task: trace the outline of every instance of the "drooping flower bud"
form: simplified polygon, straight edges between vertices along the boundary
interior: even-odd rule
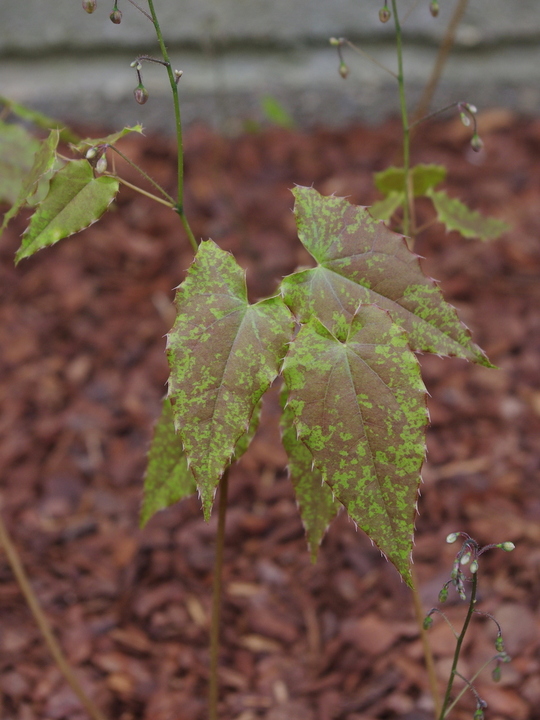
[[[97,173],[101,174],[105,172],[107,168],[107,159],[105,154],[103,154],[99,159],[96,164],[95,168]]]
[[[424,630],[428,630],[433,624],[433,618],[429,615],[424,618],[423,624],[423,628]]]
[[[349,69],[345,62],[341,60],[339,67],[339,72],[340,76],[344,79],[346,79],[349,73]]]
[[[500,665],[496,665],[492,672],[492,678],[494,682],[499,682],[501,678],[501,669]]]
[[[471,139],[471,147],[475,152],[479,152],[484,147],[484,143],[476,132]],[[511,543],[502,543],[500,546],[503,550],[510,551],[514,549],[514,545]],[[510,546],[512,547],[503,547],[506,545]]]
[[[82,6],[85,11],[89,14],[91,14],[96,10],[97,4],[96,0],[82,0]]]
[[[115,24],[120,24],[122,19],[122,14],[120,10],[119,10],[115,7],[109,16],[111,21]]]
[[[95,158],[97,154],[98,151],[96,147],[91,147],[86,153],[85,157],[87,160],[91,160]]]
[[[515,549],[515,545],[511,542],[507,541],[502,543],[501,543],[499,547],[505,551],[508,552],[512,551]]]
[[[495,647],[497,651],[497,652],[501,653],[505,652],[504,644],[503,640],[502,635],[499,634],[496,639],[495,642]]]
[[[448,587],[446,584],[441,590],[438,597],[439,602],[443,603],[447,600],[448,596]]]
[[[146,103],[149,97],[148,91],[141,82],[134,90],[134,96],[137,103],[142,105]]]
[[[439,14],[439,7],[438,0],[431,0],[430,7],[430,12],[433,17],[437,17]]]
[[[455,533],[451,533],[446,537],[446,541],[449,545],[450,544],[454,543],[457,539],[458,537],[458,533],[453,532]]]
[[[391,13],[386,3],[380,10],[379,13],[379,18],[382,24],[388,22],[391,16]]]

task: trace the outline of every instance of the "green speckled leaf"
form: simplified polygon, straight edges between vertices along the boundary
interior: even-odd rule
[[[188,468],[187,461],[180,438],[175,431],[173,414],[170,400],[165,398],[162,405],[162,412],[154,430],[154,434],[148,456],[148,461],[144,484],[144,496],[139,524],[144,527],[154,514],[195,493],[197,489],[195,478]],[[238,441],[235,449],[234,460],[238,460],[245,452],[258,427],[262,402],[259,402],[252,416],[248,431]]]
[[[281,401],[283,412],[281,420],[282,438],[283,445],[289,458],[288,468],[290,477],[294,488],[311,555],[312,561],[316,560],[320,544],[329,525],[342,506],[334,497],[330,488],[324,481],[320,472],[314,465],[314,460],[312,454],[304,443],[298,439],[296,429],[293,423],[295,417],[290,406],[286,406],[287,394],[285,385],[281,394]]]
[[[206,518],[210,514],[216,487],[224,471],[231,461],[237,441],[246,431],[257,403],[278,373],[292,335],[293,323],[290,313],[279,296],[252,305],[248,303],[244,272],[238,265],[231,254],[222,250],[210,240],[201,244],[186,279],[178,289],[176,299],[178,314],[173,328],[168,337],[168,356],[170,367],[169,391],[177,430],[180,434],[191,469],[196,479]]]
[[[95,178],[92,168],[85,159],[70,162],[55,174],[51,180],[48,194],[38,206],[33,215],[29,226],[22,238],[21,245],[15,257],[17,263],[23,258],[31,256],[37,251],[85,228],[100,218],[114,198],[118,190],[119,182],[115,178],[103,176]]]
[[[52,130],[47,138],[41,142],[35,155],[32,167],[24,177],[21,183],[18,195],[13,205],[5,215],[0,230],[1,234],[11,219],[16,216],[20,209],[26,204],[32,201],[32,198],[37,190],[40,180],[55,166],[57,159],[56,154],[56,150],[59,140],[59,130]]]
[[[445,301],[435,282],[423,274],[418,257],[408,249],[404,238],[371,217],[367,209],[351,205],[347,200],[336,197],[324,197],[312,188],[296,187],[293,192],[296,198],[295,211],[300,240],[318,263],[315,268],[298,272],[285,278],[282,283],[282,291],[287,304],[302,324],[314,315],[338,337],[345,331],[351,318],[361,303],[374,303],[391,313],[393,320],[405,330],[412,350],[466,358],[487,366],[491,366],[482,350],[472,342],[468,329],[459,321],[455,309]]]
[[[154,434],[148,457],[148,463],[144,483],[144,497],[140,517],[140,524],[142,528],[155,513],[167,507],[196,492],[196,486],[195,479],[187,466],[187,462],[180,439],[175,432],[171,404],[166,397],[163,402],[162,412],[154,430]]]
[[[121,131],[99,138],[87,138],[79,141],[72,146],[81,152],[85,151],[92,147],[105,144],[110,145],[114,145],[120,139],[130,133],[135,132],[142,134],[143,133],[143,129],[142,125],[138,124],[132,127],[126,126]]]
[[[410,582],[410,558],[416,500],[425,447],[424,436],[427,423],[426,395],[416,357],[409,348],[405,332],[392,322],[388,313],[373,305],[364,305],[353,317],[342,338],[338,339],[315,318],[301,328],[284,362],[283,373],[289,394],[288,406],[295,419],[299,438],[306,444],[323,476],[352,519],[360,526],[395,565],[406,581]]]
[[[446,177],[446,167],[434,164],[419,164],[411,168],[412,181],[414,196],[417,197],[425,195],[429,190],[442,182]],[[385,195],[395,192],[404,193],[405,189],[405,176],[403,168],[390,167],[382,171],[374,174],[374,181],[377,189]]]
[[[39,148],[39,142],[20,125],[6,123],[0,121],[0,200],[12,204],[16,203],[24,178],[31,169],[35,155]]]
[[[388,221],[397,209],[403,205],[405,201],[405,194],[402,192],[392,191],[382,200],[374,203],[368,208],[372,217],[377,220]]]
[[[510,229],[506,223],[496,218],[487,217],[478,212],[470,209],[456,198],[451,198],[443,191],[431,191],[426,194],[432,199],[437,215],[438,220],[446,226],[447,231],[457,231],[466,238],[478,238],[484,240],[494,239]]]

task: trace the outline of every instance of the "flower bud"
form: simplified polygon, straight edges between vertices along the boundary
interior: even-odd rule
[[[501,668],[498,664],[493,670],[492,673],[492,678],[494,682],[499,682],[501,678]]]
[[[505,651],[503,639],[501,635],[498,635],[495,642],[495,649],[500,653],[504,653]]]
[[[441,590],[438,597],[439,602],[443,603],[447,600],[448,596],[448,587],[446,584]]]
[[[473,718],[473,720],[483,720],[484,718],[484,713],[482,708],[480,707],[478,707],[474,713]]]
[[[91,160],[95,158],[97,154],[97,148],[95,147],[91,147],[86,153],[85,157],[87,160]]]
[[[388,22],[391,16],[391,12],[386,4],[380,9],[379,14],[379,18],[382,24]]]
[[[134,96],[137,103],[142,105],[147,102],[149,96],[148,92],[141,82],[134,91]]]
[[[470,126],[471,122],[470,118],[469,117],[465,112],[461,112],[460,115],[461,123],[462,121],[463,125],[467,127]]]
[[[89,14],[91,14],[96,10],[96,6],[97,6],[96,0],[82,0],[82,6],[85,11]]]
[[[115,24],[120,24],[122,19],[122,15],[121,11],[116,8],[111,12],[110,17],[111,22]]]
[[[340,46],[341,45],[341,41],[337,38],[333,37],[332,36],[329,40],[330,45],[336,47]]]
[[[471,553],[469,552],[467,552],[463,554],[460,559],[460,564],[462,565],[466,565],[470,562],[471,558]]]
[[[181,70],[175,69],[173,72],[174,78],[176,83],[178,83],[183,74],[183,71]]]
[[[430,12],[433,17],[437,17],[439,14],[439,7],[438,0],[432,0],[430,4]]]
[[[477,573],[478,569],[478,563],[475,559],[471,564],[470,566],[470,570],[473,574]]]
[[[483,148],[484,144],[482,140],[476,132],[472,138],[470,143],[472,148],[475,152],[479,152]],[[513,550],[515,546],[511,543],[503,543],[499,546],[504,550],[509,551]],[[503,547],[508,546],[510,547]]]
[[[344,79],[346,79],[349,73],[349,69],[345,62],[341,61],[339,67],[339,72],[340,76]]]
[[[515,545],[511,542],[507,541],[502,543],[499,546],[500,548],[507,552],[513,551],[515,549]]]
[[[429,615],[427,616],[426,616],[423,622],[423,628],[424,630],[428,630],[433,624],[433,618]]]
[[[107,168],[107,159],[105,154],[103,154],[99,159],[96,164],[95,168],[97,173],[101,174],[105,172]]]
[[[458,533],[453,532],[455,533],[451,533],[446,537],[446,541],[449,545],[450,544],[454,543],[457,539],[458,537]]]

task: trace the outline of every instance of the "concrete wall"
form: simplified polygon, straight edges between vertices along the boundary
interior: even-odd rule
[[[234,126],[240,118],[261,116],[259,100],[266,92],[279,98],[301,124],[345,122],[353,118],[375,120],[396,110],[394,79],[363,58],[346,53],[351,72],[345,83],[338,75],[336,51],[328,45],[328,37],[345,35],[391,68],[395,68],[392,22],[382,26],[378,19],[380,0],[154,0],[174,64],[185,72],[180,84],[186,121],[202,118],[220,126]],[[144,66],[144,78],[152,99],[142,108],[131,99],[136,77],[129,63],[140,53],[158,54],[151,23],[126,0],[118,1],[124,17],[121,25],[113,25],[108,18],[113,1],[98,0],[97,12],[87,16],[78,0],[0,0],[0,93],[68,120],[82,120],[115,125],[139,120],[149,127],[170,129],[170,115],[160,100],[168,93],[165,72],[158,67]],[[471,0],[436,101],[468,100],[479,106],[506,105],[527,112],[540,112],[540,3],[536,0]],[[426,78],[455,0],[439,0],[441,11],[437,20],[430,16],[427,0],[397,0],[403,19],[412,5],[413,9],[404,24],[407,74],[412,102]]]

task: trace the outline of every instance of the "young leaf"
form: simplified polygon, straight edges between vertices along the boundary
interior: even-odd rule
[[[385,311],[373,305],[364,305],[353,317],[345,335],[340,340],[315,318],[303,326],[292,344],[284,363],[283,373],[289,393],[289,406],[295,418],[299,437],[309,449],[325,480],[351,517],[392,561],[406,581],[410,582],[410,559],[416,498],[425,449],[424,434],[428,420],[425,392],[417,359],[409,348],[406,336]]]
[[[132,132],[143,133],[143,129],[142,125],[138,124],[131,127],[126,126],[120,131],[101,138],[87,138],[79,141],[75,144],[73,144],[73,148],[81,152],[88,150],[89,148],[104,144],[113,145],[120,139]]]
[[[315,315],[336,336],[345,328],[361,303],[374,303],[391,313],[393,320],[407,332],[409,342],[413,350],[466,358],[487,366],[491,366],[482,350],[472,342],[467,328],[459,321],[455,309],[445,301],[435,282],[423,275],[417,255],[410,252],[403,237],[391,231],[380,222],[374,220],[365,208],[350,205],[347,200],[336,197],[324,197],[312,188],[296,187],[293,192],[296,198],[295,211],[300,240],[319,264],[314,268],[290,275],[282,280],[282,291],[287,304],[302,324]]]
[[[16,255],[16,263],[41,249],[54,243],[87,227],[101,217],[114,198],[118,190],[119,182],[114,177],[101,176],[96,178],[90,165],[86,159],[70,162],[53,176],[47,196],[37,208],[25,233],[22,238],[21,246]]]
[[[17,199],[24,179],[32,166],[35,155],[39,148],[39,142],[20,125],[4,123],[0,121],[0,201],[4,201],[13,205]]]
[[[63,123],[40,112],[27,107],[10,99],[0,95],[0,104],[9,110],[9,112],[17,116],[22,119],[32,123],[38,127],[47,130],[55,129],[59,130],[60,138],[63,142],[77,143],[79,139],[77,135],[72,131],[65,127]]]
[[[164,398],[161,415],[154,429],[154,434],[148,456],[148,463],[144,481],[144,497],[140,517],[140,526],[143,527],[155,513],[196,492],[196,486],[195,479],[188,467],[187,462],[180,439],[175,432],[172,410],[169,398]]]
[[[446,177],[446,167],[434,164],[419,164],[411,168],[413,192],[415,197],[426,195],[429,190],[442,182]],[[403,193],[405,190],[405,174],[403,168],[390,167],[381,172],[375,173],[374,180],[377,189],[385,195],[395,192]]]
[[[456,198],[451,198],[443,191],[432,191],[426,193],[432,200],[437,213],[438,220],[446,226],[447,231],[457,231],[466,238],[479,238],[483,240],[495,239],[503,233],[509,231],[509,226],[504,222],[496,218],[487,217],[478,212],[470,209]]]
[[[282,104],[274,97],[270,95],[265,95],[261,100],[261,107],[267,119],[278,126],[290,129],[294,128],[295,123],[291,116]]]
[[[290,313],[279,296],[249,306],[244,273],[231,254],[222,250],[211,240],[201,244],[186,279],[178,289],[176,299],[178,314],[173,328],[168,337],[168,357],[171,370],[169,388],[176,428],[180,435],[201,496],[205,516],[209,517],[216,487],[224,471],[231,461],[237,441],[246,431],[258,401],[277,375],[292,334],[293,322]]]
[[[397,209],[405,203],[405,195],[403,192],[391,191],[383,200],[376,202],[369,207],[369,211],[371,215],[375,220],[388,221]]]
[[[39,182],[54,166],[56,162],[56,150],[59,140],[59,130],[52,130],[47,138],[41,143],[35,155],[33,164],[28,174],[23,178],[18,195],[13,205],[5,215],[0,230],[0,235],[9,222],[19,211],[24,205],[30,203],[38,187]]]
[[[169,398],[164,398],[162,406],[162,412],[154,430],[154,435],[148,455],[148,463],[144,483],[144,496],[139,525],[143,528],[154,514],[195,493],[197,489],[195,478],[189,468],[180,438],[175,429],[172,408]],[[248,431],[237,441],[233,460],[237,460],[244,454],[257,429],[260,417],[261,404],[260,401],[253,414]]]
[[[295,492],[305,530],[312,561],[316,561],[320,544],[329,525],[342,506],[334,497],[330,488],[324,481],[321,473],[314,465],[314,459],[307,447],[297,436],[297,430],[293,423],[295,417],[289,405],[286,404],[287,392],[282,392],[281,401],[283,412],[281,420],[282,436],[282,441],[289,459],[288,467],[289,473]]]

